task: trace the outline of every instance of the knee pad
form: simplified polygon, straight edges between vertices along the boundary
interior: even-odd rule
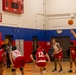
[[[16,70],[17,69],[12,69],[12,72],[15,72]]]
[[[23,70],[23,68],[20,68],[20,70]]]

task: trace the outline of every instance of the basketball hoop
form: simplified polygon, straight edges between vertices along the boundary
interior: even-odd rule
[[[58,34],[61,34],[62,32],[61,28],[60,30],[59,28],[57,31]]]
[[[2,22],[2,13],[0,13],[0,22]]]

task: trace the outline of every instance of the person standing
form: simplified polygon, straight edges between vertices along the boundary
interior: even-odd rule
[[[21,72],[22,75],[24,75],[24,71],[23,68],[25,65],[25,57],[21,55],[20,51],[18,50],[17,50],[16,46],[12,46],[12,51],[10,53],[10,59],[12,66],[12,71],[13,75],[16,75],[16,69],[19,68]]]
[[[70,48],[69,46],[70,54],[70,70],[68,71],[69,73],[73,72],[72,69],[73,66],[72,65],[73,61],[75,65],[75,69],[76,67],[76,47],[75,47],[73,42],[70,42],[69,44]]]
[[[5,64],[4,65],[8,67],[6,68],[10,68],[9,63],[9,59],[10,61],[9,56],[9,52],[8,54],[9,50],[9,47],[7,43],[3,43],[5,44],[2,44],[2,48],[3,46],[5,53],[6,51],[6,56],[4,60]]]
[[[11,63],[10,60],[10,55],[9,57],[11,50],[12,52],[12,47],[11,42],[9,42],[6,48],[7,54],[7,68],[10,68]]]
[[[70,29],[70,31],[73,35],[75,39],[76,38],[76,34],[74,30],[72,29]],[[76,66],[76,58],[75,60],[75,68]],[[69,70],[69,72],[72,72],[72,70]]]
[[[32,52],[32,54],[30,56],[33,61],[36,65],[40,67],[40,74],[42,75],[43,73],[42,74],[43,69],[46,65],[46,56],[48,60],[50,63],[50,60],[48,54],[42,49],[38,43],[36,43],[36,50]],[[36,57],[36,61],[33,57],[34,54]]]
[[[56,39],[52,39],[52,42],[54,50],[52,56],[55,58],[54,63],[55,67],[53,71],[51,72],[53,72],[57,71],[57,61],[60,67],[60,70],[57,72],[62,72],[63,71],[61,61],[63,56],[62,49],[59,43],[57,43]]]
[[[4,74],[3,73],[3,71],[4,69],[3,70],[4,64],[4,58],[6,54],[6,51],[5,53],[4,49],[2,45],[0,48],[0,75]]]
[[[3,43],[1,46],[2,50],[3,49],[5,53],[6,54],[6,45]],[[5,54],[4,56],[4,60],[3,58],[4,65],[5,67],[7,63],[6,59],[6,56]]]

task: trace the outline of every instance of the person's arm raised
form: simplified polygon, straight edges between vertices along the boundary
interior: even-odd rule
[[[70,31],[73,35],[76,39],[76,34],[73,29],[70,29]]]

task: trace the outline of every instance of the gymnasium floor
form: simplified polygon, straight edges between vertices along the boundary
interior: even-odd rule
[[[47,62],[46,70],[47,68],[47,72],[43,72],[43,75],[76,75],[76,73],[70,73],[66,72],[69,70],[69,62],[62,62],[64,72],[63,70],[63,73],[54,72],[50,72],[54,69],[54,63],[52,61],[49,65]],[[34,64],[32,63],[27,63],[24,68],[25,70],[25,75],[34,75],[34,71],[33,68]],[[12,75],[11,68],[7,68],[9,69],[5,68],[3,74],[4,75]],[[39,69],[36,65],[36,75],[40,75],[39,70]],[[17,72],[17,75],[21,75],[20,71],[19,70],[18,68],[16,72]],[[75,68],[73,68],[73,71],[75,71]],[[59,66],[58,69],[59,71]]]

